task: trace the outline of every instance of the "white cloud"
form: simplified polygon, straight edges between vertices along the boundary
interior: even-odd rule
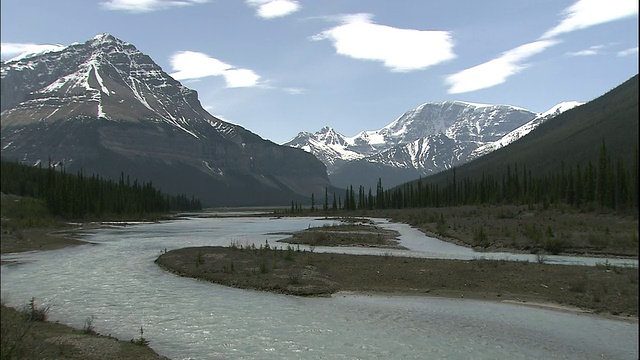
[[[256,86],[260,77],[251,70],[247,69],[230,69],[225,71],[223,75],[227,83],[227,87],[231,88],[240,87],[249,87]]]
[[[446,84],[451,85],[447,93],[451,94],[464,93],[494,86],[505,82],[507,78],[527,68],[530,65],[524,63],[528,58],[543,51],[547,48],[560,42],[556,40],[543,40],[526,44],[505,52],[499,57],[484,63],[464,70],[452,75],[447,76],[445,80]]]
[[[295,12],[300,9],[300,5],[298,1],[292,0],[246,0],[247,4],[253,7],[257,7],[256,15],[262,18],[267,19],[271,19],[286,16]]]
[[[558,25],[545,33],[541,39],[547,39],[565,33],[620,19],[638,14],[638,0],[579,0],[563,11],[564,18]]]
[[[197,79],[209,76],[224,76],[228,88],[243,87],[250,87],[257,86],[260,77],[251,70],[234,67],[219,60],[202,53],[190,51],[183,51],[173,54],[170,60],[172,67],[175,72],[170,75],[177,80],[188,80]]]
[[[284,91],[291,95],[301,95],[306,93],[305,89],[299,88],[290,87],[288,88],[283,88]]]
[[[630,56],[628,55],[638,54],[638,47],[632,47],[634,48],[629,48],[618,52],[617,54],[619,57]]]
[[[457,56],[453,52],[453,41],[449,32],[443,31],[430,31],[396,28],[389,26],[376,24],[371,21],[372,16],[368,13],[342,16],[343,24],[315,35],[311,39],[316,41],[325,40],[331,40],[338,54],[357,59],[380,61],[393,72],[405,72],[424,69],[430,66],[453,59]]]
[[[127,12],[136,13],[151,12],[176,7],[181,7],[205,3],[210,0],[109,0],[99,3],[102,7],[108,10],[127,11]]]
[[[601,52],[600,50],[605,47],[602,45],[597,45],[595,46],[591,46],[590,48],[582,50],[575,52],[569,52],[564,55],[571,56],[591,56],[600,54]]]
[[[54,45],[50,44],[17,43],[6,43],[2,42],[0,47],[1,57],[3,59],[9,59],[7,58],[17,59],[31,55],[35,54],[62,50],[66,46],[58,44]]]

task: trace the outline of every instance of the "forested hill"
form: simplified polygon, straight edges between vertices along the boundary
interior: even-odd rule
[[[580,165],[584,168],[589,162],[596,165],[603,141],[606,143],[607,153],[614,162],[621,160],[628,169],[633,169],[638,150],[638,74],[622,84],[598,98],[564,113],[546,122],[521,139],[505,147],[457,168],[455,176],[459,179],[469,178],[477,179],[490,174],[499,178],[506,173],[510,164],[512,172],[516,164],[521,170],[525,167],[536,177],[560,172],[563,167],[572,167]],[[453,169],[422,179],[429,183],[444,184],[453,177]]]
[[[95,175],[87,176],[81,172],[77,174],[69,174],[50,165],[46,168],[28,166],[2,160],[0,172],[1,186],[1,193],[44,199],[49,210],[53,215],[76,219],[110,217],[108,216],[135,217],[151,214],[185,210],[198,210],[202,208],[199,200],[182,195],[176,196],[164,194],[155,188],[151,182],[142,184],[135,180],[131,181],[128,176],[122,174],[118,182],[102,179]]]
[[[386,207],[400,208],[405,207],[448,206],[467,204],[565,204],[587,210],[599,209],[638,210],[638,77],[637,75],[595,100],[568,111],[546,122],[521,139],[505,147],[464,165],[441,173],[401,185],[385,192],[383,202],[376,198],[376,203]]]

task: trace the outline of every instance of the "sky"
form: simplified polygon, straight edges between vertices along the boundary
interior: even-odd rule
[[[540,113],[563,101],[591,101],[638,73],[638,0],[453,0],[443,1],[409,0],[84,0],[2,0],[1,5],[1,56],[3,60],[50,45],[84,42],[99,34],[108,33],[137,47],[182,84],[197,91],[202,104],[211,114],[280,144],[292,139],[301,131],[315,132],[328,125],[346,136],[353,136],[361,131],[380,129],[407,111],[424,103],[457,100],[479,103],[512,105]]]

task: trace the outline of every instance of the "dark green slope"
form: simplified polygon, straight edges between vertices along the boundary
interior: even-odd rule
[[[500,177],[509,167],[512,172],[516,164],[520,173],[525,167],[534,177],[560,172],[563,163],[567,166],[585,165],[590,161],[595,166],[603,138],[606,145],[607,153],[614,162],[621,158],[631,169],[637,151],[638,141],[638,74],[599,98],[564,113],[546,122],[527,135],[510,145],[456,168],[456,181],[466,178],[478,179],[484,174]],[[453,171],[449,170],[425,178],[427,182],[442,184],[453,177]]]

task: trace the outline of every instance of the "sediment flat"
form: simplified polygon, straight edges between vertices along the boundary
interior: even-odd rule
[[[392,256],[353,255],[299,251],[294,248],[243,248],[231,246],[227,247],[195,247],[172,250],[160,255],[155,262],[162,268],[178,275],[195,278],[222,285],[300,296],[329,296],[341,292],[371,293],[401,295],[438,296],[540,304],[547,304],[582,309],[586,312],[636,318],[638,314],[638,269],[604,266],[589,267],[497,260],[480,260],[466,261],[412,258]]]

